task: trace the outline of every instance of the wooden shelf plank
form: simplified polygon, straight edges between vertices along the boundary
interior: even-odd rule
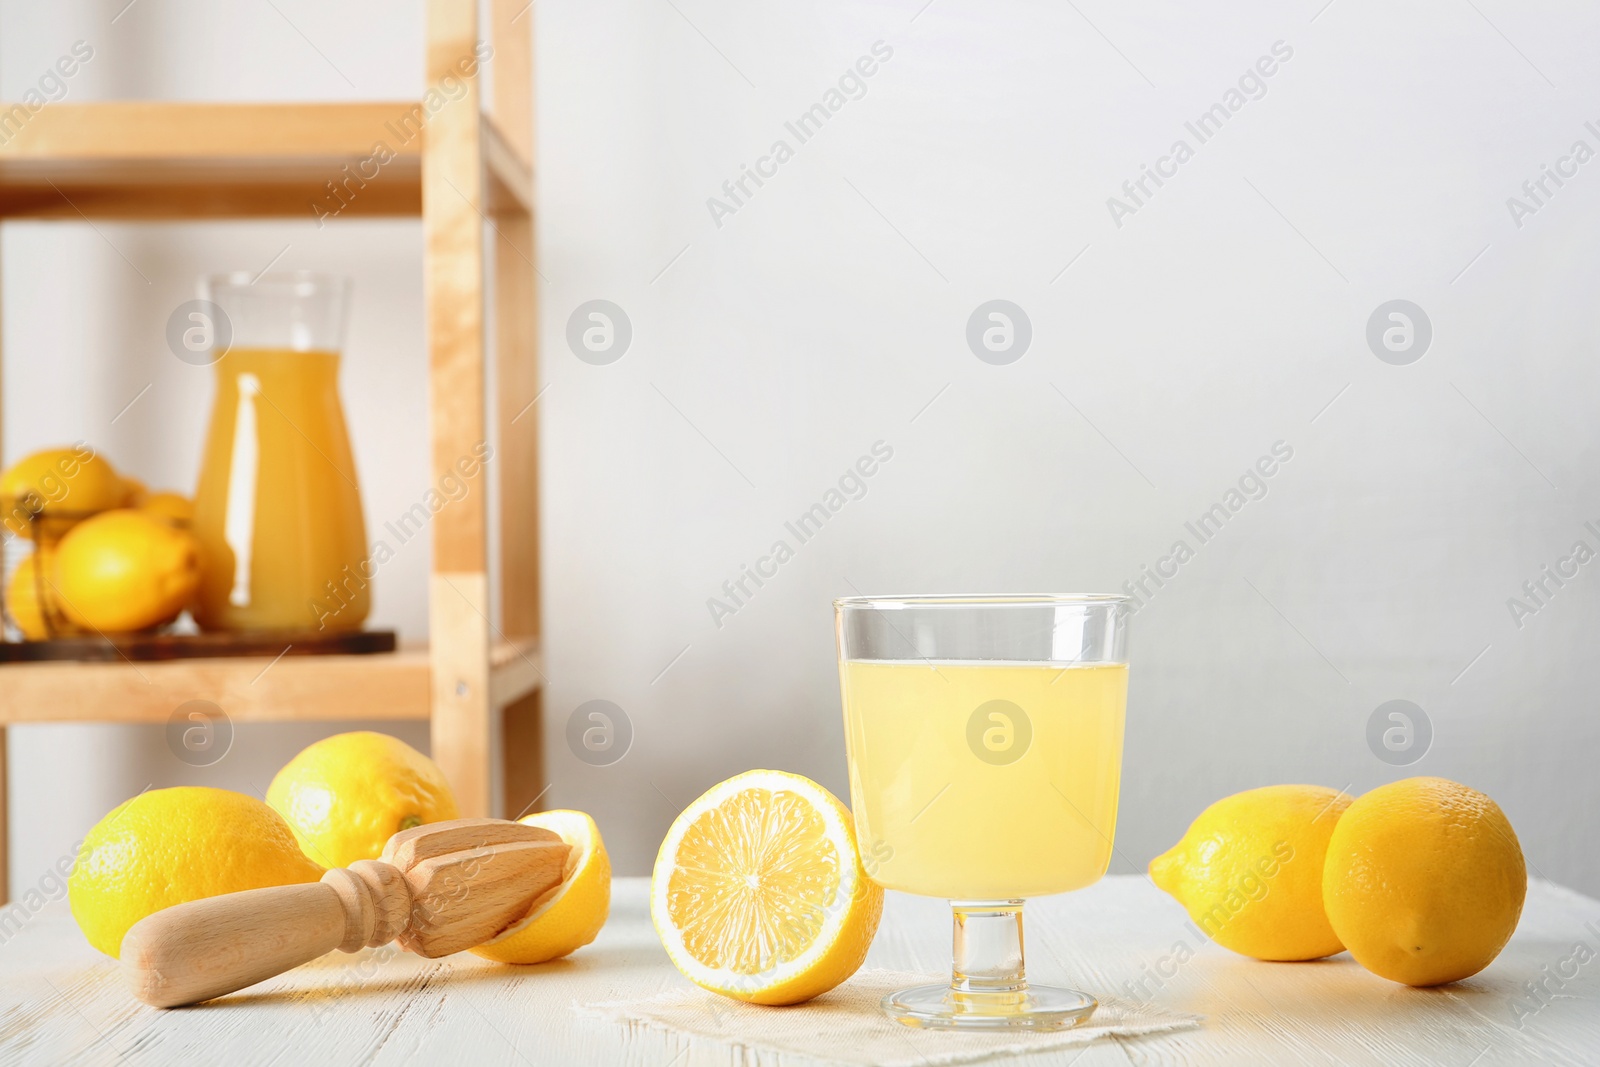
[[[103,102],[84,104],[49,104],[34,114],[0,147],[0,217],[97,218],[319,217],[314,205],[345,215],[419,215],[421,140],[411,103],[245,104]],[[344,206],[328,191],[328,182],[347,183]],[[394,156],[384,164],[373,162],[375,149],[382,142]]]
[[[151,219],[202,218],[318,218],[314,204],[339,214],[420,214],[422,209],[422,137],[406,119],[414,104],[161,104],[157,102],[110,101],[93,104],[47,104],[0,146],[0,217],[53,219],[96,218]],[[380,141],[395,155],[385,164],[370,162]],[[349,182],[343,207],[325,182]]]
[[[411,649],[376,655],[283,657],[275,663],[268,657],[201,659],[132,664],[52,662],[7,664],[0,668],[0,723],[79,721],[165,723],[179,705],[194,699],[215,702],[233,721],[277,721],[351,719],[428,719],[431,674],[426,650]]]
[[[544,681],[544,668],[538,642],[532,639],[497,642],[491,649],[490,676],[490,705],[501,708],[514,703],[539,689]]]
[[[230,160],[298,156],[346,157],[367,155],[376,139],[388,140],[400,153],[420,157],[420,141],[405,146],[387,125],[409,112],[411,102],[305,103],[208,103],[109,101],[77,104],[48,104],[37,112],[0,148],[0,160],[85,160],[102,161],[182,159]]]
[[[147,219],[285,217],[419,216],[422,210],[421,151],[430,120],[411,102],[250,104],[107,102],[47,105],[21,123],[0,124],[0,217],[52,219],[100,218]],[[486,116],[482,118],[488,210],[495,215],[532,212],[532,170]],[[14,107],[0,103],[0,120]]]
[[[131,663],[27,662],[0,665],[0,726],[22,723],[73,722],[166,723],[179,704],[196,699],[214,702],[234,721],[424,720],[430,716],[432,674],[427,649],[413,647],[386,654],[309,656],[219,658]],[[543,679],[537,648],[527,643],[502,643],[492,650],[496,691],[511,701],[537,688]]]

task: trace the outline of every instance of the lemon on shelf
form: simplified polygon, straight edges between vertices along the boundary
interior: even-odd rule
[[[1332,926],[1356,960],[1377,975],[1411,986],[1432,986],[1471,977],[1495,959],[1517,927],[1527,888],[1526,866],[1520,845],[1508,819],[1491,798],[1456,782],[1436,777],[1415,777],[1377,787],[1353,802],[1341,817],[1329,843],[1322,888]]]
[[[882,916],[883,889],[867,879],[859,859],[851,814],[830,792],[808,778],[785,772],[757,769],[719,783],[689,805],[673,823],[660,848],[651,883],[651,916],[671,961],[685,976],[704,988],[740,1000],[763,1005],[795,1004],[822,994],[849,978],[862,964]]]
[[[537,964],[561,957],[593,942],[609,915],[611,865],[597,826],[591,816],[579,811],[555,810],[525,816],[520,822],[556,832],[571,847],[561,885],[534,903],[527,916],[490,941],[471,950],[479,956],[510,964]]]
[[[124,495],[120,506],[129,507],[141,507],[150,495],[146,483],[139,479],[128,475],[122,475]]]
[[[328,867],[346,867],[358,860],[378,858],[389,838],[400,830],[459,817],[456,801],[442,771],[432,760],[398,738],[371,731],[355,731],[328,737],[305,748],[278,772],[267,789],[266,801],[286,819],[305,853]]]
[[[199,551],[194,536],[159,518],[133,508],[105,511],[73,526],[61,540],[55,554],[54,585],[68,618],[79,626],[103,633],[135,632],[173,620],[191,600],[199,584]]]
[[[62,536],[83,517],[121,506],[127,495],[127,486],[109,462],[84,445],[37,451],[23,458],[0,474],[0,508],[5,526],[18,537],[33,538],[36,529],[47,541]]]
[[[1338,953],[1343,947],[1323,907],[1323,869],[1329,841],[1352,798],[1338,790],[1306,785],[1276,785],[1248,790],[1219,800],[1202,811],[1176,846],[1150,862],[1151,881],[1182,903],[1195,924],[1218,944],[1242,954],[1265,960],[1311,960]]]
[[[179,493],[171,491],[160,491],[152,493],[146,491],[137,503],[131,505],[146,513],[158,516],[176,525],[185,526],[192,524],[194,516],[194,502],[189,498]]]
[[[67,884],[71,911],[92,947],[118,958],[123,937],[132,925],[149,914],[174,905],[221,894],[273,886],[318,881],[324,870],[302,853],[285,821],[262,801],[243,794],[209,787],[177,787],[147,791],[113,809],[85,836]]]
[[[75,635],[82,632],[67,619],[54,588],[55,547],[43,543],[17,565],[6,588],[6,606],[10,617],[28,641],[38,641],[54,637]]]

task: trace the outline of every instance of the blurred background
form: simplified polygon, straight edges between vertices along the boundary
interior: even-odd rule
[[[542,803],[594,812],[621,873],[644,874],[673,815],[712,782],[753,766],[788,768],[847,792],[829,599],[858,592],[1131,591],[1138,595],[1116,872],[1140,870],[1218,796],[1266,783],[1309,782],[1353,791],[1419,773],[1455,778],[1498,799],[1520,834],[1532,873],[1599,894],[1600,572],[1575,545],[1600,553],[1594,293],[1600,281],[1600,75],[1591,58],[1600,12],[1561,4],[1326,2],[1214,5],[936,1],[756,5],[689,0],[536,0],[537,64],[548,793]],[[84,439],[155,488],[194,490],[212,373],[173,358],[163,329],[203,271],[306,268],[349,272],[356,288],[342,384],[371,530],[407,511],[428,488],[420,223],[335,219],[319,229],[309,209],[304,224],[6,224],[3,233],[4,455]],[[93,47],[66,99],[408,99],[423,91],[420,3],[0,2],[0,99],[17,99],[78,40]],[[303,744],[345,726],[242,725],[222,762],[194,769],[172,756],[160,727],[23,725],[10,731],[12,893],[31,885],[112,806],[149,785],[208,783],[257,793]],[[425,635],[427,535],[404,544],[376,583],[372,624]],[[621,760],[595,767],[567,744],[569,719],[594,699],[620,707],[634,738]],[[595,300],[632,335],[601,362],[580,341]],[[831,517],[804,543],[784,526],[821,502]],[[892,453],[860,487],[839,478],[874,448]],[[425,749],[424,723],[387,729]],[[781,539],[793,558],[759,565]]]

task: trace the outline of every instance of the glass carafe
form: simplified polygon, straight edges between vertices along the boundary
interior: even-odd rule
[[[308,630],[334,631],[358,629],[369,611],[371,566],[367,558],[361,497],[337,385],[349,284],[346,277],[306,272],[256,276],[239,273],[202,278],[201,295],[215,306],[215,400],[195,500],[195,531],[202,546],[203,574],[195,615],[203,629],[223,631]]]

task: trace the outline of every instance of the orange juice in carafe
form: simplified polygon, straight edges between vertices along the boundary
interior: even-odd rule
[[[338,393],[338,331],[311,314],[289,312],[286,323],[267,328],[283,316],[273,309],[271,292],[228,293],[229,282],[213,281],[213,298],[223,314],[233,316],[233,343],[215,363],[216,393],[196,497],[194,528],[202,547],[202,582],[194,615],[208,631],[347,630],[359,628],[369,611],[371,574],[357,477]],[[336,319],[342,319],[342,280],[291,274],[283,286],[339,285]],[[252,339],[278,336],[288,344],[255,344]],[[321,340],[330,347],[298,347]],[[293,302],[294,291],[278,297]]]

